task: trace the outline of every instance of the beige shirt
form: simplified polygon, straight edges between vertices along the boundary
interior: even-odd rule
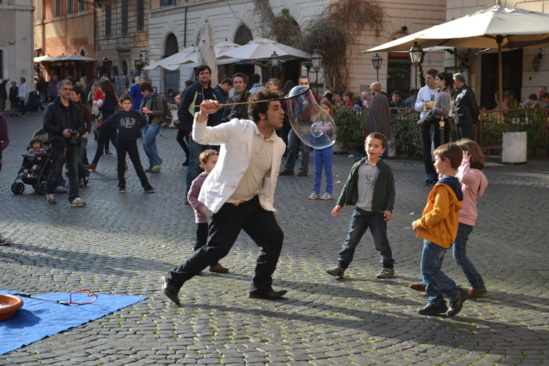
[[[269,138],[265,139],[263,135],[257,130],[253,137],[252,145],[252,149],[249,166],[239,183],[236,189],[226,202],[237,205],[249,200],[260,193],[260,191],[264,185],[264,180],[270,177],[273,154],[273,148],[274,142],[273,135],[276,135],[275,131]]]

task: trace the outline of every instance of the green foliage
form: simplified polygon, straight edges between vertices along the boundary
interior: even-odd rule
[[[528,140],[528,151],[535,154],[539,151],[549,149],[549,144],[547,134],[547,118],[542,108],[529,108],[527,109],[520,109],[503,111],[503,119],[498,112],[486,112],[481,115],[481,127],[482,129],[481,146],[501,146],[503,133],[508,132],[527,132]]]
[[[360,148],[363,143],[362,131],[365,124],[365,119],[361,116],[357,114],[354,108],[346,107],[334,107],[333,116],[336,126],[336,142],[340,148],[346,151],[353,152],[360,149]]]
[[[419,120],[419,113],[412,109],[406,109],[391,109],[390,123],[391,133],[391,139],[396,147],[398,153],[406,153],[410,157],[421,156],[421,149],[420,132],[416,122]]]

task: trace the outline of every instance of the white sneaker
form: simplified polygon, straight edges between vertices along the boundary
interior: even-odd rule
[[[2,236],[2,234],[0,234],[0,246],[6,246],[12,244],[12,241]]]
[[[87,204],[78,197],[69,203],[70,208],[71,207],[83,207]]]
[[[376,278],[381,279],[391,278],[394,277],[395,273],[394,268],[382,268],[378,274],[377,273]]]
[[[53,204],[57,204],[57,200],[56,199],[55,194],[46,194],[46,198],[48,203]]]

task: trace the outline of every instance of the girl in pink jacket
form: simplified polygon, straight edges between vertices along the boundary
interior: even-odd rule
[[[456,175],[462,185],[463,197],[463,207],[459,215],[459,221],[458,232],[453,247],[453,255],[456,262],[462,269],[470,285],[468,292],[469,297],[478,297],[483,295],[487,292],[484,281],[482,277],[466,254],[466,245],[470,234],[473,230],[477,216],[477,212],[476,199],[483,195],[488,184],[488,180],[481,170],[484,166],[484,156],[479,146],[475,141],[465,138],[456,142],[459,147],[463,150],[463,159]]]

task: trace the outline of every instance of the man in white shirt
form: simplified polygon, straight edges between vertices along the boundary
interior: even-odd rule
[[[206,123],[209,114],[215,114],[221,107],[217,101],[205,100],[200,105],[200,111],[196,113],[193,128],[193,137],[198,143],[206,145],[220,145],[219,159],[215,167],[205,180],[198,198],[212,213],[209,224],[208,243],[195,252],[186,262],[170,271],[163,279],[162,291],[171,301],[179,305],[178,293],[183,284],[211,264],[216,262],[228,254],[242,229],[251,237],[260,248],[250,290],[249,297],[272,300],[281,299],[287,290],[275,291],[272,287],[272,275],[275,270],[281,250],[284,235],[275,218],[274,195],[282,156],[285,150],[285,144],[276,134],[275,129],[282,127],[284,114],[280,101],[250,104],[249,113],[252,120],[234,118],[230,121],[214,127],[208,127]],[[261,89],[251,97],[251,101],[279,99],[279,94]]]
[[[425,184],[435,184],[438,180],[438,178],[433,164],[432,151],[432,144],[435,144],[434,149],[436,149],[440,143],[440,129],[432,125],[425,128],[419,127],[420,131],[422,146],[422,156],[426,173]],[[416,111],[421,112],[419,117],[423,117],[429,107],[425,108],[425,105],[435,101],[438,90],[435,86],[435,78],[439,71],[435,69],[431,69],[427,71],[425,78],[427,84],[418,90],[415,106]]]

